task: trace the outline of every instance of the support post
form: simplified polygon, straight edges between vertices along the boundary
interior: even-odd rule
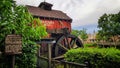
[[[57,42],[53,39],[41,39],[40,41],[36,41],[37,44],[39,44],[45,43],[49,46],[47,46],[48,52],[48,57],[47,55],[48,61],[48,68],[51,68],[51,64],[52,56],[51,58],[52,52],[51,54],[52,47],[51,49],[52,44],[56,43]]]
[[[12,63],[11,68],[15,68],[15,55],[12,55]]]
[[[51,68],[51,44],[48,44],[48,67]]]

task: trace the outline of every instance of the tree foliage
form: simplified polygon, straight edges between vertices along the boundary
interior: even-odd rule
[[[106,14],[102,15],[98,21],[98,28],[100,28],[99,33],[98,31],[98,35],[103,36],[101,37],[105,37],[103,38],[108,40],[111,36],[112,37],[120,35],[120,29],[119,31],[120,25],[120,12],[116,14]]]
[[[86,29],[83,28],[83,30],[72,30],[72,34],[77,36],[81,36],[79,37],[83,40],[86,40],[88,37],[87,32],[86,34]]]
[[[28,11],[26,7],[22,6],[17,6],[13,0],[5,1],[7,0],[1,0],[0,3],[0,10],[1,8],[0,13],[0,51],[4,52],[5,43],[4,43],[6,35],[11,34],[13,34],[14,31],[15,34],[19,34],[22,35],[22,54],[16,57],[16,66],[19,68],[35,68],[36,66],[36,59],[37,59],[36,55],[38,48],[38,46],[36,46],[35,40],[39,40],[40,39],[44,36],[47,35],[46,29],[42,24],[40,20],[36,18],[33,18],[31,14]],[[2,54],[2,58],[5,62],[6,67],[7,66],[6,63],[5,59],[6,59],[5,57],[7,56],[3,55]]]
[[[72,30],[72,32],[71,33],[76,36],[78,37],[80,35],[80,31],[78,30]]]
[[[80,37],[83,38],[81,39],[85,41],[88,37],[87,32],[86,34],[86,29],[84,29],[80,31]]]

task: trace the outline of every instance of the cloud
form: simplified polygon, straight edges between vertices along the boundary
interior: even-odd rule
[[[105,13],[116,13],[120,11],[120,0],[46,0],[48,2],[52,4],[53,4],[53,9],[60,10],[68,14],[73,20],[72,27],[87,25],[92,24],[97,24],[97,21],[99,18],[101,16]],[[30,5],[37,6],[41,3],[39,2],[43,2],[44,0],[14,0],[17,1],[18,4],[26,4]]]
[[[79,9],[79,13],[77,12],[74,14],[78,17],[75,19],[74,20],[72,24],[73,27],[80,25],[83,26],[84,25],[93,24],[97,24],[97,22],[100,16],[101,16],[105,13],[116,13],[120,11],[120,0],[103,0],[105,1],[101,0],[93,0],[95,1],[91,0],[94,2],[87,2],[88,0],[84,2],[86,3],[81,3],[86,6],[82,7],[79,7],[82,9]]]
[[[17,4],[22,5],[28,5],[37,6],[41,3],[39,2],[43,2],[45,0],[13,0],[16,1]]]

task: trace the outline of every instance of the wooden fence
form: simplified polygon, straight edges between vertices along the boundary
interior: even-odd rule
[[[56,60],[51,60],[51,68],[88,68],[90,67],[86,64],[81,64],[73,62],[62,61]],[[42,57],[40,57],[38,58],[42,60],[39,60],[39,63],[38,68],[48,68],[48,58]]]
[[[73,62],[61,61],[55,61],[57,60],[53,61],[52,60],[53,68],[87,68],[89,67],[85,64],[81,64]]]
[[[107,47],[120,47],[120,42],[98,42],[97,44],[98,46]]]
[[[39,42],[36,42],[41,45],[41,46],[38,52],[38,60],[37,64],[38,68],[89,68],[88,64],[81,64],[73,62],[69,62],[65,61],[57,60],[52,59],[52,49],[53,45],[52,44],[56,43],[54,41],[56,40],[50,40],[49,38],[49,41],[44,40]]]

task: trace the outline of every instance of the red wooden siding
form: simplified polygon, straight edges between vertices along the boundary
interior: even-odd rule
[[[57,20],[41,20],[44,25],[45,25],[48,30],[56,30],[54,29],[59,30],[63,28],[68,28],[70,32],[71,30],[71,23],[69,22]]]

